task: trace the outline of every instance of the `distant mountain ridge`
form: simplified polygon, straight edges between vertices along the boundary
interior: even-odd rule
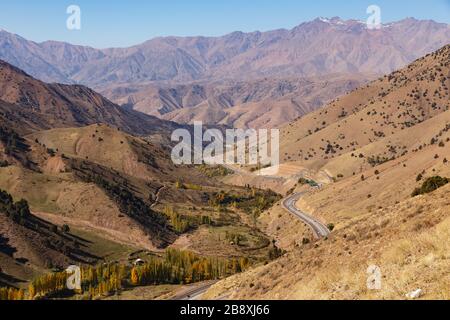
[[[132,134],[141,135],[146,135],[163,133],[167,134],[179,126],[174,123],[166,121],[132,110],[128,110],[113,103],[91,89],[81,85],[48,84],[33,78],[18,68],[0,60],[0,122],[24,132],[54,128],[80,127],[100,123],[110,125]]]
[[[379,30],[368,30],[364,23],[355,20],[329,19],[319,18],[313,21],[303,23],[291,30],[282,29],[273,31],[248,33],[236,32],[220,37],[174,37],[156,38],[130,48],[116,48],[101,50],[54,41],[37,43],[4,31],[0,31],[0,58],[24,70],[35,77],[48,82],[78,83],[94,87],[123,83],[133,84],[145,82],[156,82],[167,81],[184,82],[196,80],[235,78],[243,79],[270,76],[315,76],[333,73],[379,73],[384,74],[395,70],[430,52],[434,51],[450,42],[450,29],[447,24],[439,23],[429,20],[418,20],[410,18],[385,25]]]
[[[131,86],[123,85],[113,86],[102,91],[103,94],[120,105],[148,114],[180,123],[191,123],[198,121],[213,125],[219,124],[239,128],[273,128],[289,122],[320,107],[329,101],[354,89],[365,83],[370,75],[353,74],[355,75],[330,75],[326,77],[302,78],[267,78],[244,81],[235,80],[211,82],[195,82],[170,86],[148,84]]]

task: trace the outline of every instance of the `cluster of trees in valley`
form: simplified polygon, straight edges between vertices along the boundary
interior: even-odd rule
[[[2,212],[12,219],[16,222],[24,225],[27,219],[31,217],[30,209],[27,201],[23,199],[17,202],[14,201],[11,195],[4,191],[0,189],[0,213]]]
[[[238,209],[243,211],[247,214],[257,217],[264,211],[270,208],[275,203],[281,199],[280,195],[270,190],[260,190],[252,188],[248,194],[242,194],[242,195],[230,193],[224,191],[217,193],[215,193],[209,202],[212,207],[225,208],[230,207]]]
[[[166,206],[164,210],[165,215],[169,218],[171,226],[173,227],[176,232],[181,234],[201,225],[212,225],[213,223],[211,217],[207,216],[189,216],[183,215],[177,212],[174,208],[170,206]]]
[[[34,162],[30,160],[27,154],[30,150],[30,147],[25,140],[21,137],[16,132],[11,129],[1,126],[0,127],[0,142],[4,145],[5,155],[13,158],[20,162],[24,167],[35,171],[39,171],[38,167]],[[0,163],[0,167],[3,167],[9,165],[9,162],[3,159]]]
[[[163,259],[153,258],[143,266],[138,266],[131,269],[131,285],[145,285],[169,283],[170,284],[187,284],[201,281],[219,279],[244,271],[250,266],[250,261],[246,258],[235,259],[235,258],[228,259],[222,258],[201,257],[189,251],[182,251],[174,249],[167,249]]]
[[[137,286],[168,284],[188,284],[207,280],[220,279],[246,270],[251,264],[247,258],[234,259],[202,257],[192,252],[173,249],[167,249],[162,256],[152,256],[142,265],[138,266],[118,263],[102,264],[95,266],[81,266],[81,290],[69,291],[66,285],[69,274],[65,271],[46,274],[36,278],[28,285],[28,290],[13,288],[0,288],[0,300],[48,299],[68,297],[76,295],[84,299],[94,299],[109,296]]]

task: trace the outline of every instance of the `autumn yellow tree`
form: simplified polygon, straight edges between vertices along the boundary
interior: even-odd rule
[[[135,286],[139,284],[139,277],[138,270],[135,268],[134,267],[131,271],[131,281],[132,285],[136,285]]]
[[[35,287],[33,283],[30,283],[28,289],[28,298],[31,300],[33,300],[36,294],[36,292]]]
[[[22,289],[18,289],[20,290],[16,291],[16,294],[15,299],[18,300],[24,300],[25,298],[25,291]]]

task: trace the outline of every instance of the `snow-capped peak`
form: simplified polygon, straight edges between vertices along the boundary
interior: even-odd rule
[[[321,17],[320,16],[319,20],[326,23],[330,23],[330,19]]]
[[[318,17],[319,21],[326,23],[333,24],[342,25],[346,23],[342,20],[342,19],[338,17],[328,18],[322,17]]]

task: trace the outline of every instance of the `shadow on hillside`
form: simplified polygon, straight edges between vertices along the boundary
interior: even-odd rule
[[[8,256],[12,257],[13,255],[17,250],[13,247],[12,247],[8,244],[9,240],[10,239],[3,237],[0,233],[0,253],[6,254]]]
[[[18,284],[23,283],[26,281],[22,280],[10,275],[8,275],[0,271],[0,287],[17,287]]]

